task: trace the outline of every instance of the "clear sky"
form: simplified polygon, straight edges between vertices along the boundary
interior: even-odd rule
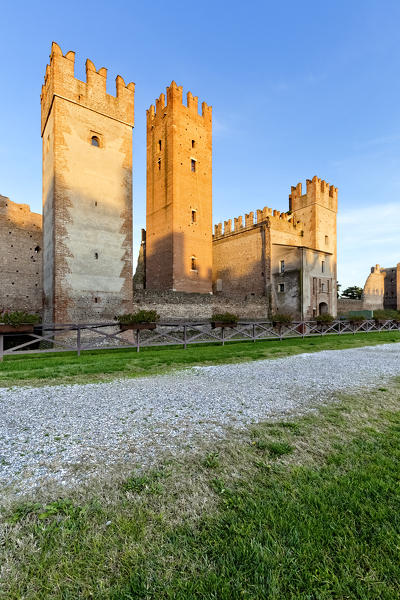
[[[92,1],[14,2],[1,0],[0,73],[0,193],[17,202],[30,203],[32,210],[41,211],[40,91],[52,41],[58,42],[64,52],[76,50],[76,77],[85,80],[84,63],[88,56],[97,68],[108,67],[108,91],[114,95],[116,74],[136,83],[135,126],[133,141],[134,173],[134,220],[135,252],[140,238],[140,228],[145,226],[145,110],[172,80],[213,106],[213,223],[266,206],[287,211],[290,186],[317,175],[339,188],[338,280],[342,285],[363,284],[372,264],[391,266],[400,261],[400,51],[400,2],[395,0],[209,1]]]

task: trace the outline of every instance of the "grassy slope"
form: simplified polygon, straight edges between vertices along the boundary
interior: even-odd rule
[[[134,475],[129,479],[71,495],[69,499],[33,504],[16,505],[5,512],[7,535],[1,549],[0,563],[4,565],[4,598],[32,600],[91,599],[99,600],[164,599],[184,600],[199,599],[356,599],[369,600],[399,598],[400,563],[399,559],[400,501],[398,492],[400,447],[400,381],[361,396],[343,397],[339,403],[321,409],[319,413],[288,422],[257,424],[248,434],[237,435],[213,448],[206,448],[194,459],[170,463],[156,471]]]
[[[224,346],[212,345],[191,346],[186,350],[179,348],[152,348],[144,349],[139,353],[129,349],[86,351],[79,357],[72,353],[6,356],[4,362],[0,364],[0,386],[23,384],[28,385],[71,383],[85,383],[93,381],[105,381],[118,377],[131,377],[156,374],[173,369],[202,364],[217,364],[273,358],[287,356],[304,352],[349,348],[382,343],[400,342],[400,331],[375,333],[307,338],[287,339],[281,341],[268,341],[231,343]]]

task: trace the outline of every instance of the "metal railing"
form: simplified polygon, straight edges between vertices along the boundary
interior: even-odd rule
[[[289,325],[275,325],[269,321],[238,322],[236,326],[225,326],[213,328],[211,322],[203,322],[157,323],[156,329],[134,329],[122,332],[116,322],[80,324],[64,324],[41,327],[35,327],[31,333],[0,333],[0,362],[6,355],[19,354],[74,351],[80,356],[81,351],[112,348],[134,348],[138,351],[142,348],[160,346],[180,346],[185,349],[191,344],[218,343],[223,345],[228,342],[242,341],[277,340],[292,338],[390,331],[400,331],[400,322],[389,320],[382,321],[366,320],[358,323],[345,320],[337,320],[328,325],[322,325],[312,321],[296,321]]]

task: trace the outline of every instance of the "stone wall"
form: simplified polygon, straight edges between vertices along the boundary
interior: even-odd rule
[[[337,302],[338,315],[344,315],[352,311],[361,311],[369,309],[369,307],[366,308],[363,299],[355,299],[339,298]]]
[[[135,290],[133,310],[156,310],[160,315],[162,320],[193,320],[191,321],[210,319],[213,313],[230,312],[236,314],[241,318],[252,320],[267,319],[268,311],[267,301],[265,297],[255,297],[250,295],[245,299],[237,300],[216,295],[165,291]]]
[[[1,275],[0,298],[0,310],[22,310],[36,313],[40,313],[42,309],[42,219],[41,215],[31,212],[28,205],[14,203],[8,198],[0,195],[0,269]]]

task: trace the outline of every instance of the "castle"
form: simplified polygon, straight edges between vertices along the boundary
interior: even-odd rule
[[[0,308],[41,312],[45,323],[93,322],[113,319],[115,314],[146,307],[156,307],[163,317],[198,318],[210,316],[213,311],[232,310],[242,317],[265,318],[275,312],[287,312],[299,319],[307,319],[322,313],[337,314],[336,240],[337,188],[316,177],[307,181],[304,194],[301,183],[291,188],[288,211],[283,213],[266,207],[235,218],[212,226],[212,108],[203,102],[199,114],[198,99],[189,92],[184,105],[181,88],[174,81],[147,111],[147,179],[146,222],[136,273],[132,282],[132,131],[134,124],[134,85],[117,76],[115,97],[106,92],[106,68],[97,69],[90,60],[86,60],[86,83],[74,77],[75,52],[63,54],[59,46],[53,42],[41,95],[41,126],[43,161],[43,216],[30,212],[28,205],[18,205],[0,195],[0,243],[4,284],[0,290]]]

